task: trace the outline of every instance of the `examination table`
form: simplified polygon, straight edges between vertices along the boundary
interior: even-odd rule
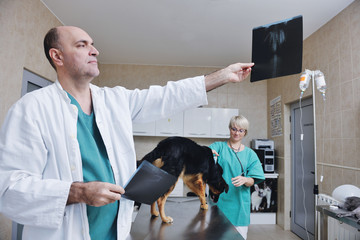
[[[151,217],[149,205],[142,204],[138,213],[132,225],[130,236],[131,240],[182,240],[229,240],[227,239],[235,240],[237,239],[242,240],[242,237],[235,228],[225,216],[217,207],[216,205],[209,205],[209,210],[204,210],[200,209],[200,200],[196,197],[169,197],[165,205],[165,211],[166,215],[171,216],[174,220],[172,224],[162,223],[162,222],[160,217]]]

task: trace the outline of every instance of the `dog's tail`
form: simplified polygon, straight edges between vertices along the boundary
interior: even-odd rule
[[[139,162],[140,165],[144,160],[145,160],[151,163],[154,162],[154,161],[162,156],[162,152],[159,152],[159,150],[157,146],[156,148],[144,156]]]

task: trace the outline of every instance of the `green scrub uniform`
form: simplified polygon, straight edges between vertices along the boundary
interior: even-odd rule
[[[112,168],[109,162],[105,146],[95,121],[94,111],[89,115],[85,114],[76,100],[69,94],[68,94],[72,104],[76,105],[78,109],[77,138],[79,143],[82,161],[84,182],[96,181],[107,182],[115,184]],[[117,200],[116,202],[99,207],[87,206],[87,213],[91,239],[98,240],[113,240],[117,238],[116,220],[117,216],[119,202]]]
[[[235,156],[235,152],[227,145],[227,142],[216,142],[210,145],[210,148],[216,151],[219,155],[217,159],[219,164],[223,169],[223,178],[229,186],[229,190],[228,193],[222,193],[219,198],[217,205],[234,226],[248,226],[250,223],[250,209],[251,203],[250,192],[250,188],[243,185],[239,187],[236,187],[232,184],[231,179],[242,174],[242,169],[238,159],[239,157],[244,169],[244,176],[253,178],[256,185],[265,179],[263,169],[256,153],[251,149],[246,146],[244,150],[237,152],[238,158]]]

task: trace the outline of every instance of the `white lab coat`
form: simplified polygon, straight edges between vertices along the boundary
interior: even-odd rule
[[[6,118],[0,133],[0,212],[14,221],[24,225],[23,239],[40,240],[90,239],[88,223],[85,204],[74,204],[66,206],[70,186],[73,181],[83,181],[82,164],[77,137],[77,118],[78,114],[76,106],[70,104],[70,100],[58,81],[52,85],[27,94],[11,107]],[[207,104],[204,76],[174,82],[170,82],[164,87],[152,86],[147,90],[128,90],[122,87],[108,88],[101,88],[91,85],[94,112],[96,117],[96,122],[104,142],[113,171],[116,184],[123,186],[136,169],[136,159],[132,131],[132,122],[146,122],[165,117],[192,107]],[[125,239],[128,235],[130,230],[133,207],[133,201],[122,198],[119,205],[119,212],[117,221],[118,239]]]

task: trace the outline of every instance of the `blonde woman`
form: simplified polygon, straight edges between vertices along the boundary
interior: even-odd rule
[[[250,194],[250,187],[261,182],[265,179],[263,169],[256,153],[251,149],[242,144],[242,140],[247,134],[249,127],[249,123],[247,119],[241,115],[232,117],[229,124],[230,137],[228,140],[220,142],[215,142],[209,146],[217,157],[217,160],[223,169],[223,178],[229,186],[229,190],[227,194],[221,194],[218,201],[217,205],[236,228],[245,240],[247,238],[248,226],[250,223],[250,207],[251,203]]]

